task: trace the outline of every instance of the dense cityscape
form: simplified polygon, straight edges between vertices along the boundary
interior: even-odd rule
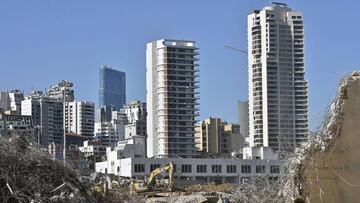
[[[248,101],[236,101],[238,122],[228,122],[217,114],[205,119],[199,120],[201,106],[199,93],[201,81],[200,77],[202,69],[197,62],[202,57],[195,39],[157,39],[146,43],[146,101],[136,100],[126,103],[127,74],[118,67],[113,67],[109,64],[99,67],[99,102],[78,100],[72,81],[66,80],[48,82],[54,85],[44,91],[37,90],[27,93],[21,90],[1,90],[0,95],[0,136],[4,138],[19,136],[29,137],[32,144],[39,150],[47,153],[51,159],[82,171],[87,174],[99,174],[108,177],[121,177],[124,187],[129,187],[132,193],[150,192],[163,183],[158,183],[166,179],[168,192],[174,191],[178,188],[201,184],[212,184],[219,185],[230,184],[237,185],[256,184],[259,177],[270,184],[283,179],[289,171],[289,158],[311,141],[309,130],[308,95],[308,83],[305,76],[305,54],[303,14],[283,3],[273,2],[262,9],[250,11],[247,20],[248,49],[244,50],[228,47],[248,57]],[[218,200],[232,199],[219,193]],[[251,198],[246,200],[240,199],[232,202],[252,202]],[[106,190],[111,189],[106,178]],[[13,195],[11,186],[6,185]],[[160,174],[167,171],[168,175]],[[178,202],[188,202],[183,199]]]

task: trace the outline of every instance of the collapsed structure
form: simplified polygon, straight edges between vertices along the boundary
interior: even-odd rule
[[[292,202],[297,199],[307,202],[358,202],[358,189],[360,186],[360,155],[358,149],[360,142],[359,136],[360,128],[360,70],[345,77],[340,82],[337,95],[334,101],[330,106],[323,122],[318,132],[313,135],[307,143],[298,148],[294,154],[288,156],[283,168],[286,175],[279,178],[276,182],[269,184],[265,181],[258,180],[256,184],[240,184],[238,191],[234,195],[239,202],[249,201],[264,202]]]
[[[295,181],[294,183],[296,195],[309,202],[357,202],[359,198],[358,190],[360,186],[360,153],[358,149],[360,142],[359,136],[360,128],[360,72],[358,71],[343,78],[340,83],[337,97],[329,108],[321,129],[310,144],[306,148],[301,149],[298,156],[299,160],[294,167],[296,173],[293,173]]]

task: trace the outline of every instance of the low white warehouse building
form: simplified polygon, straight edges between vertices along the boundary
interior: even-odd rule
[[[250,181],[254,179],[254,177],[261,176],[266,176],[270,179],[275,179],[282,174],[281,167],[284,161],[278,160],[255,160],[233,159],[191,158],[184,159],[180,158],[143,158],[133,157],[131,158],[127,158],[110,160],[103,162],[96,163],[96,172],[112,174],[123,177],[135,178],[147,176],[151,171],[160,166],[163,166],[172,161],[175,166],[175,176],[177,180],[186,180],[187,184],[208,182],[223,183],[233,183],[238,184],[246,181]]]

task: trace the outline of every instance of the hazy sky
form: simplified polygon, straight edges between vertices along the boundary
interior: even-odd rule
[[[88,0],[31,0],[0,0],[0,90],[17,89],[24,90],[26,94],[33,89],[45,89],[63,79],[73,81],[77,100],[90,100],[98,103],[99,67],[106,64],[127,73],[127,101],[138,99],[145,101],[146,96],[145,67],[145,48],[148,41],[166,38],[196,40],[200,53],[200,119],[210,116],[223,118],[228,121],[237,122],[236,107],[237,99],[247,99],[247,57],[239,53],[225,48],[224,45],[247,49],[247,15],[254,9],[261,9],[271,1],[253,0],[212,1],[208,0],[127,0],[102,1]],[[313,130],[322,120],[324,111],[336,91],[337,82],[343,75],[359,69],[360,57],[360,12],[358,12],[360,1],[326,1],[283,1],[295,10],[304,12],[305,36],[306,77],[309,83],[310,123]]]

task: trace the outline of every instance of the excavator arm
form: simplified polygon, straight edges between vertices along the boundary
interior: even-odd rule
[[[174,166],[172,162],[171,161],[168,165],[161,167],[157,168],[150,173],[148,181],[148,187],[151,191],[152,190],[155,188],[156,177],[160,175],[163,172],[167,172],[169,175],[169,181],[167,189],[168,191],[172,191],[173,189],[174,183],[173,174],[174,170]]]
[[[143,187],[133,179],[130,184],[130,189],[131,193],[135,193],[149,191],[153,191],[155,187],[156,181],[156,177],[160,175],[161,173],[166,172],[169,174],[169,180],[168,184],[166,188],[167,191],[172,192],[174,187],[174,165],[171,161],[170,163],[162,167],[157,168],[150,173],[149,176],[147,183],[145,188]]]

